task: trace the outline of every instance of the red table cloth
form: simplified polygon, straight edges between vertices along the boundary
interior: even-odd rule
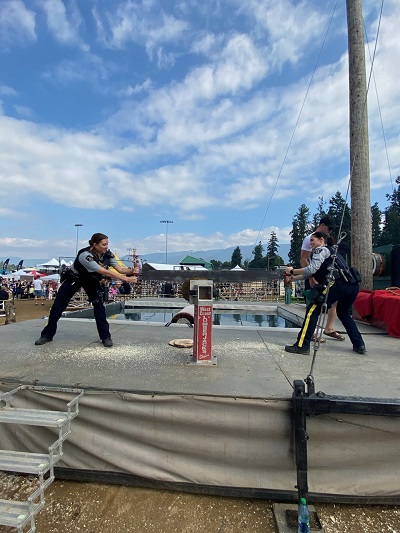
[[[388,334],[394,337],[400,338],[400,288],[388,288],[390,289],[371,291],[360,291],[354,304],[355,309],[361,318],[368,321],[373,325],[378,325],[382,324]]]

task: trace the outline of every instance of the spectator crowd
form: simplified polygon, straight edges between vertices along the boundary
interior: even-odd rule
[[[1,299],[34,299],[34,286],[33,281],[24,281],[2,278],[1,283],[2,291],[4,291],[8,294],[8,298],[0,298]],[[43,295],[46,299],[53,300],[58,289],[58,282],[53,280],[46,281],[43,281],[42,286]]]

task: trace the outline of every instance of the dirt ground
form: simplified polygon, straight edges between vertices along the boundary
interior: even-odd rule
[[[177,492],[91,483],[83,483],[57,480],[45,491],[46,505],[36,518],[37,533],[170,533],[276,533],[271,501],[237,498],[214,497]],[[400,506],[369,506],[314,503],[317,514],[325,533],[400,533]],[[30,478],[0,473],[0,499],[22,499],[31,491],[34,481]],[[46,301],[44,306],[37,305],[32,301],[16,301],[16,322],[36,318],[40,318],[48,314],[52,302]],[[11,529],[0,526],[0,533],[11,533]],[[0,317],[0,325],[4,325],[4,318]]]

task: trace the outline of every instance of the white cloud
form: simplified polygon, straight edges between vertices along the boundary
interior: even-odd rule
[[[15,250],[24,249],[37,249],[43,246],[46,241],[40,241],[32,239],[16,238],[0,238],[0,247],[3,249],[7,248],[8,250],[17,249]]]
[[[0,5],[0,41],[3,47],[7,49],[15,45],[20,44],[24,45],[36,40],[35,25],[35,16],[34,12],[28,9],[21,0],[4,0]]]
[[[327,17],[315,9],[307,2],[292,2],[288,0],[281,0],[277,2],[273,0],[250,0],[244,4],[241,1],[242,9],[248,17],[254,17],[256,24],[255,31],[262,35],[266,33],[266,37],[269,43],[269,60],[272,65],[279,70],[286,61],[296,64],[304,54],[307,43],[312,43],[322,32],[325,27]]]
[[[30,118],[33,116],[33,112],[32,109],[26,106],[14,105],[14,108],[17,114],[21,116],[26,118]]]
[[[89,52],[74,59],[64,59],[59,62],[43,73],[43,78],[52,83],[55,81],[72,84],[78,81],[90,84],[100,93],[109,91],[109,86],[104,84],[105,81],[108,81],[114,69],[113,65],[104,61],[103,59],[96,55]]]
[[[266,66],[261,51],[256,49],[250,38],[245,35],[234,35],[221,52],[219,60],[215,65],[211,63],[191,71],[181,83],[173,83],[166,87],[151,93],[148,98],[135,106],[130,104],[123,107],[108,123],[118,130],[132,130],[138,132],[143,122],[153,124],[158,137],[157,141],[164,149],[183,152],[187,146],[217,139],[221,135],[233,134],[230,112],[235,113],[235,106],[225,99],[222,106],[229,109],[225,116],[221,116],[222,109],[219,99],[231,96],[239,97],[242,92],[249,89],[265,76]],[[208,122],[213,116],[210,112],[216,114],[213,125]]]
[[[106,166],[112,166],[114,155],[104,140],[87,134],[75,134],[45,126],[37,126],[29,122],[0,117],[1,128],[5,137],[1,147],[0,175],[4,183],[3,192],[7,190],[11,197],[17,186],[21,199],[35,192],[40,196],[44,195],[55,202],[73,206],[85,206],[85,197],[89,207],[104,207],[104,190],[110,190],[111,179]],[[20,142],[24,137],[24,143]]]
[[[5,85],[1,85],[0,88],[0,96],[16,96],[17,94],[17,92],[11,87]]]
[[[223,42],[223,36],[218,36],[212,33],[208,32],[203,34],[201,33],[199,38],[195,37],[194,41],[191,46],[191,51],[196,54],[201,54],[208,57],[213,56],[218,53],[221,47],[221,43]]]
[[[157,58],[157,52],[163,44],[178,41],[187,27],[187,23],[165,12],[159,5],[152,2],[133,2],[129,0],[119,4],[108,4],[108,11],[101,15],[98,9],[92,9],[97,29],[99,41],[108,47],[117,49],[125,47],[128,43],[133,42],[144,46],[150,58]]]
[[[253,229],[247,228],[235,233],[227,234],[218,231],[204,235],[189,232],[179,233],[174,233],[173,225],[169,227],[168,238],[168,249],[170,252],[186,250],[199,250],[222,249],[228,248],[234,246],[252,246],[261,241],[265,247],[273,230],[276,234],[280,244],[285,244],[290,242],[290,232],[292,228],[287,226],[282,228],[274,226],[269,226],[260,232]],[[165,251],[165,234],[161,233],[136,242],[141,254],[154,253]]]
[[[41,0],[40,4],[46,15],[48,28],[54,39],[62,44],[77,45],[80,43],[79,33],[79,29],[82,24],[82,19],[74,0],[64,4],[62,0]],[[66,4],[68,7],[68,13],[67,11]]]
[[[153,88],[153,83],[150,79],[146,79],[143,83],[139,84],[137,84],[134,86],[130,86],[130,85],[125,87],[122,90],[118,91],[118,96],[128,98],[135,95],[143,93],[146,93]]]

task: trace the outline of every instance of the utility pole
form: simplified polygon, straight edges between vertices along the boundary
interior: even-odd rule
[[[347,8],[348,38],[349,70],[350,137],[350,165],[351,187],[351,257],[351,264],[359,269],[362,277],[361,289],[373,290],[372,257],[372,237],[370,187],[368,122],[364,38],[362,8],[362,0],[346,0]]]
[[[84,224],[75,224],[76,230],[76,256],[78,252],[79,236],[79,228],[84,226],[82,225]]]
[[[165,248],[166,252],[165,251],[166,259],[166,264],[168,264],[168,224],[172,224],[174,222],[171,220],[163,220],[159,222],[162,223],[164,223],[166,226],[166,235],[165,233],[166,239],[166,244]]]

